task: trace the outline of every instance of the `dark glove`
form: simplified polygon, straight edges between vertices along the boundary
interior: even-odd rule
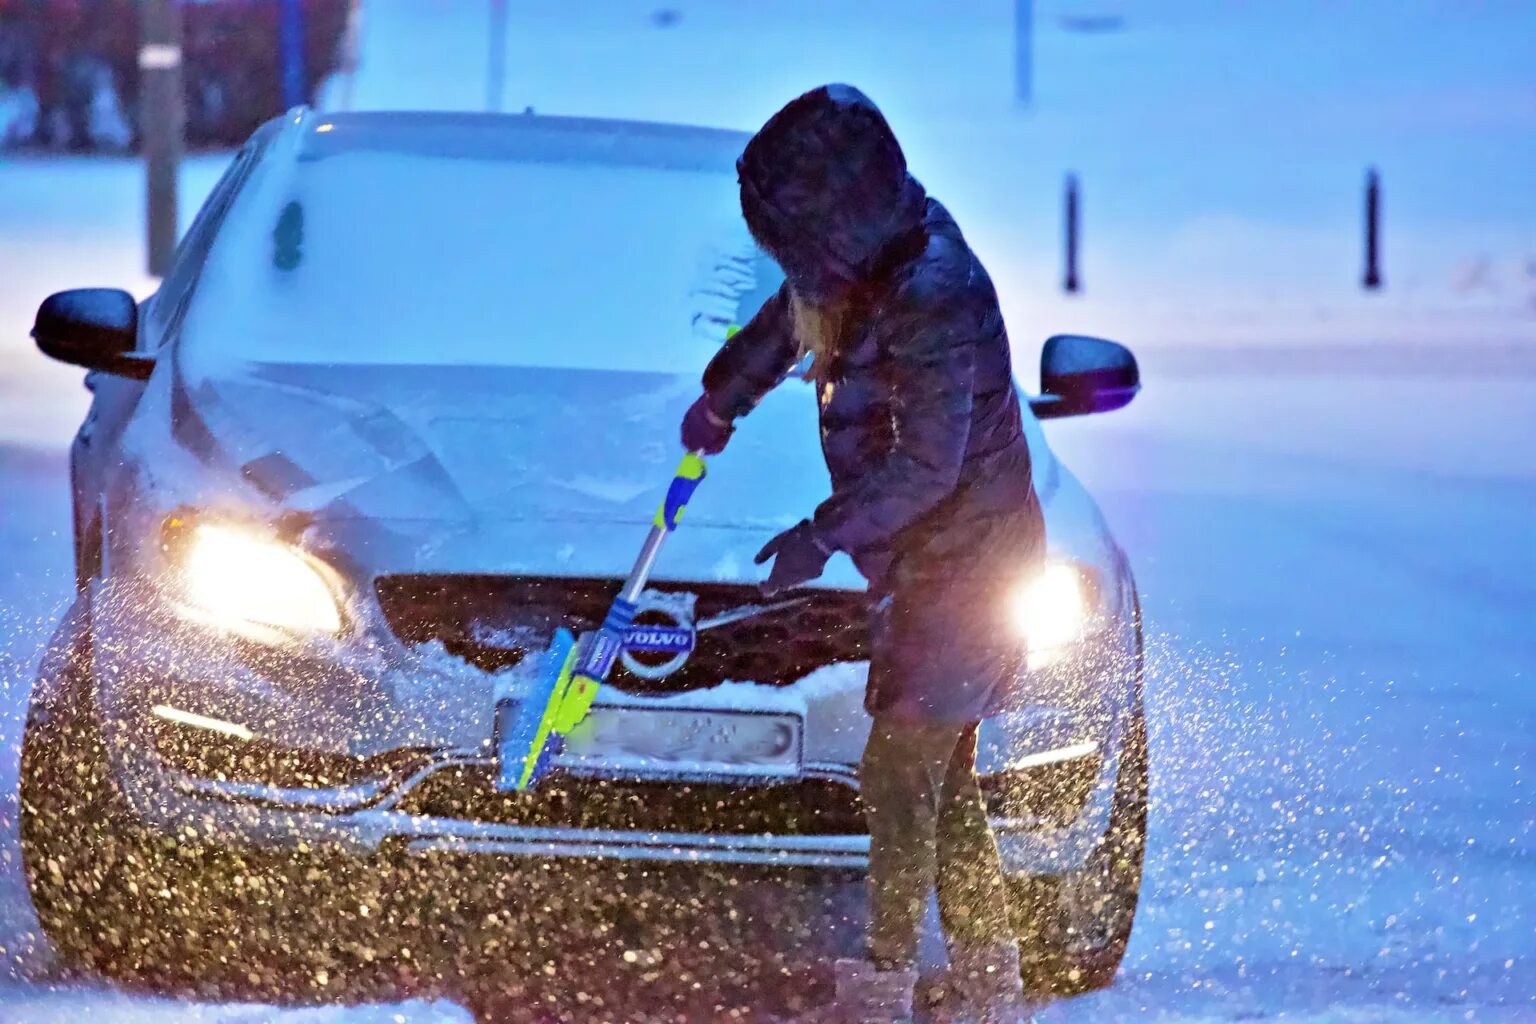
[[[708,455],[716,455],[724,449],[734,430],[734,426],[730,421],[719,416],[710,405],[708,393],[700,396],[690,407],[683,418],[681,426],[681,438],[683,447],[688,451],[698,451]]]
[[[818,578],[822,573],[833,551],[823,544],[810,520],[804,520],[770,540],[755,557],[755,564],[761,564],[774,557],[774,563],[768,578],[758,585],[764,596],[772,596],[783,591]]]

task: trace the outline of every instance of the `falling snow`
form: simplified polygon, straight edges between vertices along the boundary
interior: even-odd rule
[[[1130,951],[1112,988],[1075,998],[1040,998],[1039,1023],[1216,1024],[1271,1019],[1299,1024],[1512,1024],[1536,1020],[1536,679],[1536,473],[1532,472],[1535,263],[1526,13],[1513,4],[1451,19],[1433,3],[1384,19],[1367,5],[1332,10],[1324,46],[1308,13],[1258,12],[1236,29],[1210,10],[1173,2],[1155,16],[1125,4],[1124,32],[1071,33],[1044,2],[1038,111],[1018,118],[990,79],[1006,79],[1004,4],[925,26],[924,5],[900,1],[879,45],[847,46],[848,12],[790,4],[812,36],[777,23],[743,46],[744,7],[709,2],[665,12],[594,3],[568,27],[544,21],[514,39],[508,98],[560,112],[748,126],[811,79],[853,77],[906,125],[923,180],[955,208],[1000,284],[1026,388],[1043,333],[1095,329],[1134,344],[1146,389],[1124,412],[1048,425],[1044,436],[1094,497],[1135,569],[1146,618],[1152,781],[1146,876]],[[230,854],[206,822],[147,850],[89,819],[104,864],[125,851],[149,871],[93,878],[124,923],[79,971],[45,938],[26,884],[19,785],[22,739],[35,677],[74,593],[65,442],[85,411],[78,371],[42,363],[24,339],[38,297],[68,285],[119,284],[139,293],[139,169],[127,161],[0,161],[0,800],[0,1020],[460,1024],[470,1021],[744,1021],[825,993],[825,958],[855,950],[863,902],[858,880],[819,888],[622,863],[596,870],[569,860],[514,872],[477,872],[447,856],[367,874],[317,848],[290,859]],[[484,10],[399,0],[370,6],[363,70],[332,88],[363,106],[475,106],[481,102]],[[751,528],[675,556],[701,579],[749,580],[758,537],[800,515],[762,467],[801,477],[817,468],[771,461],[779,443],[767,406],[713,470],[733,494],[764,494],[762,507],[716,509]],[[476,481],[451,457],[486,426],[404,415],[401,434],[445,464],[458,500],[490,506],[539,468],[512,449],[496,452],[503,475]],[[673,269],[698,314],[688,345],[710,344],[732,311],[736,250],[714,223],[697,226],[707,258]],[[1354,186],[1366,161],[1384,162],[1389,201],[1388,292],[1365,297],[1356,290]],[[1055,187],[1066,160],[1082,171],[1089,201],[1088,294],[1068,300],[1055,293]],[[648,517],[651,476],[573,470],[558,500]],[[802,680],[785,707],[824,701],[833,733],[857,747],[859,667],[837,666]],[[537,537],[542,560],[575,575],[630,543],[552,527]],[[430,643],[413,652],[424,679],[490,693],[496,680]],[[689,397],[665,382],[610,413],[620,433]],[[937,36],[982,55],[958,72],[908,72]],[[1225,66],[1228,87],[1191,96],[1192,74],[1147,75],[1162,54],[1171,67]],[[194,157],[182,179],[189,213],[223,169],[219,155]],[[650,46],[701,80],[684,90],[653,73]],[[365,482],[343,475],[307,494],[322,509]],[[671,445],[636,436],[637,460],[663,465]],[[754,684],[727,683],[708,695],[723,706],[743,700]],[[931,976],[945,960],[931,920],[923,964]],[[696,529],[726,531],[701,504]],[[528,415],[561,412],[563,393]],[[56,858],[33,869],[64,879]]]

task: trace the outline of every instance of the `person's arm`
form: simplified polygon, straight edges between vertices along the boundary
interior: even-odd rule
[[[793,368],[798,352],[788,312],[788,285],[786,284],[764,303],[748,324],[729,338],[709,363],[703,375],[703,385],[710,411],[726,424],[750,412],[768,392],[784,380]]]
[[[891,393],[894,445],[881,464],[871,469],[854,487],[833,493],[814,513],[814,534],[825,548],[852,551],[885,542],[951,494],[958,480],[968,442],[972,411],[975,353],[967,318],[910,298],[905,303],[914,307],[908,315],[898,315],[887,331]]]

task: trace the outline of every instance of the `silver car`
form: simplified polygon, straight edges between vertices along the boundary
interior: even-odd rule
[[[677,459],[675,428],[711,352],[780,282],[740,222],[733,165],[746,136],[702,128],[556,117],[298,112],[264,126],[239,153],[193,223],[159,292],[142,302],[106,288],[59,292],[40,307],[33,335],[47,355],[88,368],[93,403],[72,447],[77,597],[41,667],[26,732],[21,795],[27,878],[44,927],[61,950],[96,961],[160,924],[151,891],[170,899],[196,865],[182,848],[324,852],[354,866],[451,854],[492,862],[617,861],[725,871],[789,867],[809,878],[859,875],[868,857],[856,768],[866,734],[864,582],[841,555],[818,583],[771,601],[759,597],[751,553],[827,494],[811,393],[794,378],[769,396],[714,465],[658,565],[619,667],[541,785],[526,793],[499,790],[493,722],[496,700],[517,694],[556,627],[595,628],[632,560]],[[1107,984],[1126,948],[1140,882],[1148,784],[1139,606],[1131,570],[1090,496],[1050,451],[1038,420],[1123,406],[1139,385],[1132,355],[1111,341],[1062,335],[1048,342],[1026,425],[1050,546],[1045,573],[1019,580],[1013,612],[1029,656],[1007,712],[983,723],[980,762],[1032,976],[1069,989]]]

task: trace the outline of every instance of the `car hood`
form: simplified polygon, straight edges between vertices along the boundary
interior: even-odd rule
[[[257,364],[236,375],[183,383],[178,438],[202,458],[229,467],[283,510],[300,513],[318,530],[337,539],[361,534],[364,522],[394,538],[378,547],[413,552],[412,558],[383,558],[391,569],[559,571],[566,574],[623,573],[665,492],[678,459],[677,424],[700,388],[695,375],[545,368],[395,366],[306,366]],[[793,382],[770,395],[741,428],[690,505],[675,548],[663,562],[686,576],[723,579],[756,576],[750,557],[767,537],[811,513],[830,489],[819,450],[814,397],[806,386]],[[835,567],[828,582],[859,583],[850,566]]]

